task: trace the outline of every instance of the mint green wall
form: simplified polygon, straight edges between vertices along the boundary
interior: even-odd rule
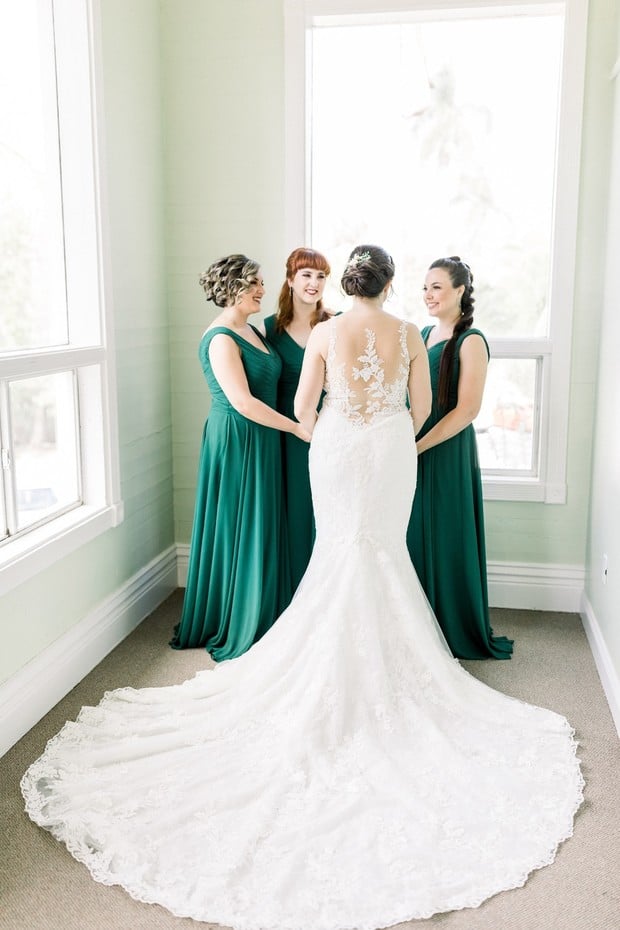
[[[0,683],[9,677],[92,611],[95,606],[113,593],[138,570],[173,543],[170,384],[168,354],[168,330],[165,294],[162,139],[160,98],[159,5],[153,0],[102,0],[102,18],[106,148],[105,179],[108,193],[118,392],[122,492],[125,508],[124,522],[0,599],[0,615],[3,619],[3,646],[0,652]]]
[[[620,372],[618,366],[618,352],[620,343],[620,75],[613,82],[608,80],[608,93],[614,95],[612,115],[609,121],[613,129],[611,152],[612,175],[609,196],[603,307],[600,331],[600,354],[598,362],[598,390],[596,400],[591,505],[587,561],[586,594],[603,636],[616,673],[620,679],[620,623],[618,617],[620,602],[620,431],[618,421],[620,406]],[[610,30],[609,42],[613,45],[615,61],[620,60],[620,22],[615,30]],[[602,583],[603,554],[608,556],[607,584]]]
[[[284,147],[283,27],[282,0],[162,0],[162,60],[164,88],[168,293],[170,318],[176,541],[187,543],[190,537],[199,444],[209,400],[196,352],[202,334],[217,312],[213,304],[206,302],[198,283],[199,274],[215,259],[231,252],[243,252],[262,263],[267,291],[263,307],[274,307],[284,271]]]
[[[229,251],[244,250],[263,261],[268,292],[263,306],[273,307],[286,254],[283,245],[283,162],[284,158],[283,95],[283,5],[281,0],[211,0],[163,0],[163,77],[165,101],[169,294],[171,329],[176,541],[189,542],[200,432],[209,401],[196,358],[197,343],[214,310],[202,301],[197,284],[198,274],[209,261]],[[568,452],[568,497],[565,505],[489,501],[486,508],[488,555],[493,560],[584,565],[586,540],[600,295],[601,252],[603,241],[601,215],[605,208],[608,158],[609,73],[613,42],[608,27],[615,14],[607,0],[591,0],[575,301]]]

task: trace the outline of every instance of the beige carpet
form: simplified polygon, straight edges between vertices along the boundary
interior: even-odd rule
[[[554,865],[534,873],[523,888],[499,894],[477,909],[453,912],[399,926],[421,930],[620,930],[620,745],[578,616],[526,611],[493,610],[494,632],[516,638],[516,653],[511,661],[468,662],[467,669],[490,685],[522,699],[549,707],[567,716],[577,731],[586,782],[586,801],[576,819],[574,837],[562,846]],[[161,907],[136,903],[123,890],[94,883],[85,867],[73,860],[65,849],[26,817],[18,787],[20,776],[67,719],[74,718],[83,704],[96,704],[105,690],[123,686],[146,686],[179,683],[210,662],[203,650],[173,651],[166,645],[180,609],[181,593],[177,592],[148,619],[38,724],[0,762],[0,929],[5,930],[197,930],[211,926],[174,917]]]

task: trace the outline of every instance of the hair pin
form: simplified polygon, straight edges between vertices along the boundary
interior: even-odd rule
[[[356,267],[363,262],[368,261],[372,258],[368,250],[358,253],[357,253],[350,258],[347,264],[347,268]]]

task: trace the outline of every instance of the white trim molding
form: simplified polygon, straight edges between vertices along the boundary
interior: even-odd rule
[[[492,607],[556,611],[579,613],[585,580],[585,568],[580,565],[575,565],[489,561],[487,565],[488,576],[489,602]]]
[[[584,628],[601,682],[617,731],[620,737],[620,678],[615,668],[593,609],[584,590],[581,599],[581,615]]]
[[[176,548],[177,560],[177,581],[178,587],[184,588],[186,587],[188,568],[190,544],[177,544]]]
[[[0,757],[5,753],[176,589],[177,562],[175,546],[171,546],[145,566],[86,617],[0,686]]]

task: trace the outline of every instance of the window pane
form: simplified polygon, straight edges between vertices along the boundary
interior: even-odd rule
[[[420,317],[418,296],[429,261],[444,255],[459,254],[473,269],[478,303],[476,321],[488,336],[542,336],[547,335],[553,193],[563,20],[562,14],[463,17],[463,11],[441,11],[434,20],[394,25],[325,26],[312,29],[311,118],[311,242],[327,255],[336,271],[342,268],[351,247],[360,242],[377,242],[395,257],[398,312],[410,318]],[[342,304],[335,280],[325,301]]]
[[[536,405],[538,362],[534,359],[516,359],[492,358],[489,365],[482,408],[474,424],[476,432],[480,464],[483,469],[491,473],[502,470],[508,470],[534,476],[537,467],[534,437],[538,434],[536,419]]]
[[[50,0],[0,0],[0,351],[67,343],[67,322],[59,150],[52,12]]]
[[[4,495],[5,494],[4,487],[4,478],[7,471],[6,464],[8,462],[5,451],[2,455],[2,459],[0,471],[0,477],[2,480],[2,486],[0,486],[0,541],[6,538],[8,534],[8,523]]]
[[[11,382],[9,391],[16,495],[17,529],[22,529],[79,502],[80,496],[78,473],[77,416],[73,372],[57,374]]]

